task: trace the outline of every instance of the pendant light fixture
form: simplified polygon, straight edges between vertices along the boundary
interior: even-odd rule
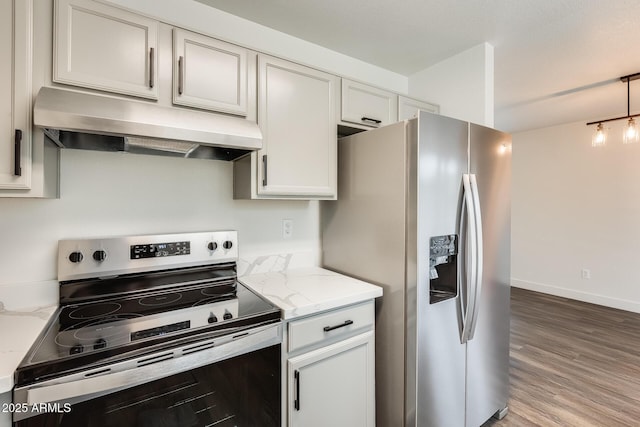
[[[596,131],[592,138],[592,147],[601,147],[606,143],[607,135],[606,129],[603,127],[603,123],[620,120],[628,119],[623,132],[623,143],[627,144],[632,143],[640,142],[640,128],[634,118],[640,116],[640,114],[630,115],[630,81],[640,79],[640,73],[636,73],[634,74],[620,77],[620,81],[627,83],[627,115],[625,116],[608,119],[599,120],[587,123],[587,126],[597,124]]]
[[[598,123],[595,134],[593,135],[592,140],[592,146],[595,147],[600,147],[604,146],[606,142],[607,134],[605,129],[602,124],[603,123]]]

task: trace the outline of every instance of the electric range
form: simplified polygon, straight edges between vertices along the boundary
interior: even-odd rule
[[[16,371],[14,401],[28,411],[13,414],[17,425],[36,425],[52,413],[39,411],[37,405],[55,403],[66,404],[78,414],[88,405],[103,404],[111,399],[130,401],[135,390],[142,389],[145,395],[157,388],[157,382],[165,384],[204,367],[208,375],[228,375],[217,372],[222,363],[255,357],[261,350],[272,354],[266,371],[279,373],[281,332],[280,310],[238,282],[236,275],[238,251],[237,233],[233,231],[211,232],[59,241],[58,276],[60,287],[60,306]],[[221,419],[233,412],[235,423],[244,416],[247,426],[254,422],[247,410],[241,411],[228,404]],[[280,405],[261,395],[273,416],[262,422],[280,422]],[[138,410],[154,404],[171,407],[177,402],[158,399],[141,399]],[[224,394],[251,395],[249,383],[231,393],[232,380]],[[279,379],[267,381],[273,392],[280,389]],[[210,410],[192,413],[206,415],[214,421],[219,417]],[[132,417],[130,408],[127,415],[117,419],[120,426]],[[78,421],[70,415],[66,415],[68,423]],[[183,391],[176,394],[176,399],[185,399]],[[66,425],[63,418],[56,425]],[[203,397],[203,405],[211,403]],[[53,418],[61,413],[54,411]]]

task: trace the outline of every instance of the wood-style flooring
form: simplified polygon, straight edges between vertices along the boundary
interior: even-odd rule
[[[640,426],[640,314],[632,313],[520,289],[512,288],[511,306],[510,387],[509,413],[502,421],[490,420],[482,427],[571,426],[585,427],[590,426]]]

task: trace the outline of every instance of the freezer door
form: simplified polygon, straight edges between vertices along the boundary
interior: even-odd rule
[[[477,316],[472,322],[470,338],[467,344],[466,368],[466,427],[479,427],[495,413],[507,406],[508,392],[510,301],[510,194],[511,172],[511,139],[509,135],[482,126],[470,124],[470,174],[474,174],[476,178],[482,222],[482,279]]]
[[[408,380],[407,399],[407,412],[409,416],[407,426],[434,427],[464,427],[465,383],[465,345],[461,344],[458,316],[458,298],[453,298],[430,302],[430,280],[436,277],[430,257],[431,238],[439,236],[450,236],[458,233],[458,217],[461,206],[462,176],[468,171],[468,124],[454,119],[422,112],[419,117],[418,130],[417,162],[412,158],[408,164],[417,164],[417,173],[409,178],[409,201],[415,197],[416,208],[408,210],[407,278],[408,296],[412,296],[413,271],[417,272],[415,298],[410,298],[407,307],[407,319],[416,319],[408,323],[407,336],[407,376]],[[410,350],[412,337],[417,338],[417,353]],[[411,379],[418,382],[411,388]],[[412,354],[416,355],[416,360],[409,360]]]

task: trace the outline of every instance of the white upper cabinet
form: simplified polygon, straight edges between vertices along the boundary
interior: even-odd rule
[[[422,110],[433,113],[439,113],[439,106],[435,104],[430,103],[403,96],[398,96],[398,117],[399,121],[410,119],[416,116],[418,111]]]
[[[186,106],[222,112],[243,116],[247,116],[247,50],[243,48],[216,40],[205,36],[180,29],[173,29],[174,48],[173,97],[173,103]]]
[[[263,148],[258,153],[237,161],[234,167],[234,197],[242,198],[336,199],[337,191],[337,129],[336,108],[338,78],[323,72],[269,56],[258,55],[258,123],[263,135]]]
[[[341,120],[349,123],[346,125],[356,124],[366,128],[377,127],[384,126],[396,122],[398,117],[397,102],[397,95],[387,91],[367,85],[342,78],[341,109]]]
[[[158,22],[145,17],[89,0],[56,0],[55,11],[53,80],[55,82],[122,94],[154,99],[158,99],[157,76],[157,42]]]
[[[258,81],[258,122],[263,134],[263,149],[258,153],[261,160],[258,164],[259,176],[263,178],[257,192],[262,195],[281,195],[335,197],[337,185],[337,127],[335,111],[335,99],[337,80],[335,76],[309,68],[271,57],[260,55],[258,59],[259,76]]]
[[[3,0],[0,4],[0,89],[2,95],[0,99],[0,189],[13,190],[28,190],[31,185],[31,96],[32,12],[32,0]]]

